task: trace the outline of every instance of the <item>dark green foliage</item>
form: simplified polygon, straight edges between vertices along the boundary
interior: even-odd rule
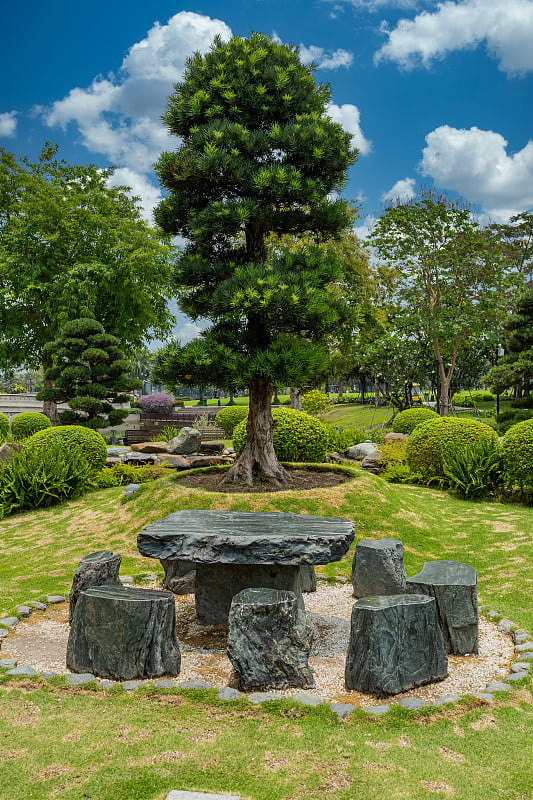
[[[65,448],[59,440],[48,442],[45,448],[24,447],[19,451],[15,452],[10,463],[0,469],[0,517],[22,510],[47,507],[82,494],[90,484],[91,468],[81,451],[73,448]]]
[[[16,415],[11,422],[11,431],[13,438],[17,441],[25,440],[37,432],[51,427],[51,423],[48,417],[41,413],[37,412],[27,412]]]
[[[10,424],[9,423],[9,419],[5,414],[0,413],[0,443],[4,442],[7,438],[9,433]]]
[[[507,409],[501,412],[496,416],[497,430],[500,435],[504,434],[512,427],[518,423],[526,420],[533,419],[533,411],[526,408],[521,409]]]
[[[276,455],[280,461],[295,462],[324,462],[327,453],[329,440],[328,429],[322,422],[304,412],[291,409],[280,408],[271,410],[275,425],[273,441]],[[233,434],[233,445],[238,454],[243,451],[246,439],[246,420],[242,420],[235,428]]]
[[[367,434],[361,430],[355,427],[349,429],[331,425],[327,423],[322,423],[326,426],[328,434],[328,440],[327,451],[343,453],[349,447],[360,443],[365,440]]]
[[[99,470],[104,466],[107,456],[107,448],[104,438],[98,433],[90,429],[75,425],[68,425],[46,429],[35,434],[25,442],[24,449],[42,453],[51,447],[53,443],[59,442],[64,450],[82,452],[92,470]]]
[[[454,393],[452,400],[453,405],[471,408],[477,403],[493,401],[496,399],[494,394],[491,392],[483,390],[474,390],[470,391],[462,391]]]
[[[238,423],[247,418],[248,414],[248,407],[235,405],[222,408],[216,415],[216,422],[217,426],[223,429],[228,439],[232,436],[234,429]]]
[[[458,496],[471,499],[477,499],[493,494],[502,479],[502,469],[500,449],[497,440],[480,439],[462,448],[452,448],[443,455],[443,472],[450,482],[450,486]]]
[[[105,333],[102,324],[93,319],[82,318],[66,323],[58,340],[45,345],[44,351],[54,356],[55,366],[45,372],[45,379],[56,384],[54,388],[45,390],[48,399],[69,403],[70,409],[59,413],[61,423],[82,425],[93,429],[118,424],[128,415],[128,410],[113,409],[112,403],[129,402],[131,398],[122,392],[141,386],[141,382],[127,377],[131,366],[118,346],[119,340],[115,337]],[[44,391],[38,394],[38,399],[44,399]]]
[[[533,288],[529,288],[518,300],[515,313],[508,319],[505,327],[506,331],[505,346],[506,353],[496,366],[492,368],[486,377],[487,382],[494,392],[501,392],[512,386],[527,387],[533,376]]]
[[[504,473],[504,481],[511,488],[516,485],[521,489],[533,487],[533,418],[513,425],[505,434],[501,443],[502,460]]]
[[[392,425],[392,431],[399,433],[410,434],[418,425],[431,419],[433,419],[437,416],[436,412],[429,408],[410,408],[400,412],[394,418]]]
[[[443,459],[451,452],[460,452],[482,440],[489,442],[496,441],[496,435],[492,428],[485,424],[471,419],[461,419],[454,417],[436,417],[435,419],[421,424],[409,435],[406,446],[406,456],[407,464],[413,472],[420,473],[424,480],[430,480],[434,478],[445,478]]]

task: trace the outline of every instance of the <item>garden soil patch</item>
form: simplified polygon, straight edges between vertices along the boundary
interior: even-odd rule
[[[177,475],[176,482],[180,485],[214,492],[241,493],[251,493],[296,490],[305,490],[332,487],[353,480],[353,475],[335,471],[301,470],[289,470],[289,483],[285,486],[276,486],[256,479],[252,487],[230,483],[226,485],[222,483],[224,476],[217,472],[207,472],[188,475]]]

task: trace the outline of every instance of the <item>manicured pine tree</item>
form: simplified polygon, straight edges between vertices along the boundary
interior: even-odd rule
[[[358,153],[350,147],[351,136],[327,116],[330,87],[314,83],[313,67],[301,65],[297,48],[276,43],[256,32],[246,39],[235,37],[225,43],[217,38],[207,55],[195,54],[188,60],[183,80],[170,98],[164,120],[171,133],[181,138],[176,152],[162,154],[156,168],[161,182],[168,192],[154,214],[164,232],[185,237],[189,243],[174,268],[180,308],[193,319],[210,323],[201,338],[206,355],[207,384],[248,388],[250,407],[246,447],[224,480],[252,484],[255,471],[276,484],[286,483],[287,476],[274,454],[271,403],[274,384],[303,385],[307,375],[314,374],[327,357],[323,338],[341,327],[348,311],[340,292],[334,290],[342,275],[337,257],[311,248],[307,253],[283,253],[266,258],[265,238],[270,234],[300,234],[311,231],[318,242],[335,235],[350,225],[349,205],[337,196]],[[189,373],[180,356],[176,383]],[[159,361],[165,366],[165,351]]]

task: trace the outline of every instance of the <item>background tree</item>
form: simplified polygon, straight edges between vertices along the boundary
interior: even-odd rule
[[[254,470],[275,483],[285,483],[287,477],[274,452],[271,399],[275,381],[288,386],[303,382],[328,356],[319,345],[325,336],[343,323],[347,305],[325,289],[341,279],[337,259],[314,250],[308,254],[280,254],[267,261],[265,240],[269,233],[298,235],[311,230],[324,239],[349,226],[350,217],[346,202],[331,195],[343,186],[348,168],[357,155],[350,147],[351,136],[326,116],[329,88],[314,82],[313,67],[301,65],[296,48],[277,44],[264,35],[254,34],[248,39],[235,37],[225,44],[218,38],[207,55],[195,54],[188,60],[183,82],[177,85],[164,118],[170,132],[182,139],[175,153],[164,153],[156,166],[161,182],[170,192],[155,211],[156,219],[166,233],[183,235],[190,243],[177,263],[175,275],[181,309],[194,320],[205,319],[211,324],[202,337],[209,351],[218,352],[226,374],[249,389],[248,435],[244,450],[225,478],[252,484]],[[208,381],[216,386],[221,367],[218,363]]]
[[[507,321],[505,325],[505,354],[502,360],[490,370],[486,377],[487,382],[494,392],[499,393],[513,386],[517,387],[517,397],[524,390],[529,394],[531,381],[533,377],[533,288],[529,288],[520,298],[516,304],[516,312]]]
[[[494,234],[478,224],[467,207],[460,202],[453,203],[444,195],[422,190],[417,197],[407,202],[396,202],[386,207],[369,238],[378,257],[397,270],[399,278],[395,290],[397,307],[405,322],[404,327],[410,327],[431,344],[439,375],[441,415],[449,414],[450,388],[458,356],[471,338],[478,338],[483,331],[498,329],[501,324],[506,303],[506,291],[509,287],[510,269]]]
[[[131,401],[131,397],[125,393],[141,385],[140,381],[129,377],[132,365],[125,358],[117,337],[105,333],[103,326],[94,319],[80,318],[66,323],[58,340],[47,343],[43,348],[46,354],[51,354],[56,365],[48,370],[44,377],[55,384],[54,388],[42,391],[36,397],[43,400],[43,394],[58,403],[68,403],[71,410],[58,413],[61,424],[77,424],[94,429],[120,424],[128,414],[128,410],[114,409],[112,403],[121,404]]]
[[[495,234],[501,243],[506,258],[519,275],[530,285],[533,280],[533,212],[522,212],[519,214],[511,217],[509,223],[503,224],[494,224],[490,226],[491,231]]]
[[[108,180],[114,170],[103,170],[94,165],[78,166],[56,160],[57,147],[48,143],[35,164],[24,158],[18,163],[14,156],[0,149],[0,367],[25,365],[47,369],[52,367],[52,352],[43,349],[45,344],[56,339],[65,321],[81,317],[94,317],[100,321],[108,333],[119,336],[125,347],[134,348],[153,335],[164,336],[172,323],[165,300],[170,291],[171,249],[159,233],[141,219],[138,204],[124,192],[126,187],[108,187]],[[54,420],[56,407],[47,399],[44,411]]]

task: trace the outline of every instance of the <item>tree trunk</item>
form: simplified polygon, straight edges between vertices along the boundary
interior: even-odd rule
[[[274,423],[271,411],[271,400],[273,392],[271,380],[253,381],[249,388],[249,412],[247,424],[247,439],[242,453],[223,479],[224,484],[235,483],[253,486],[254,474],[266,483],[283,486],[288,484],[288,473],[280,464],[275,453],[273,443]]]
[[[290,387],[289,390],[290,395],[291,407],[296,410],[302,410],[301,390],[297,388]]]
[[[229,399],[228,406],[232,406],[235,405],[234,396],[234,391],[230,389],[229,392]]]
[[[57,404],[55,400],[43,400],[43,413],[49,418],[52,425],[54,426],[58,424],[58,415]],[[47,370],[53,367],[53,360],[51,356],[45,356],[43,359],[43,371],[45,375]],[[43,385],[45,390],[54,388],[53,382],[49,379],[45,379]]]

